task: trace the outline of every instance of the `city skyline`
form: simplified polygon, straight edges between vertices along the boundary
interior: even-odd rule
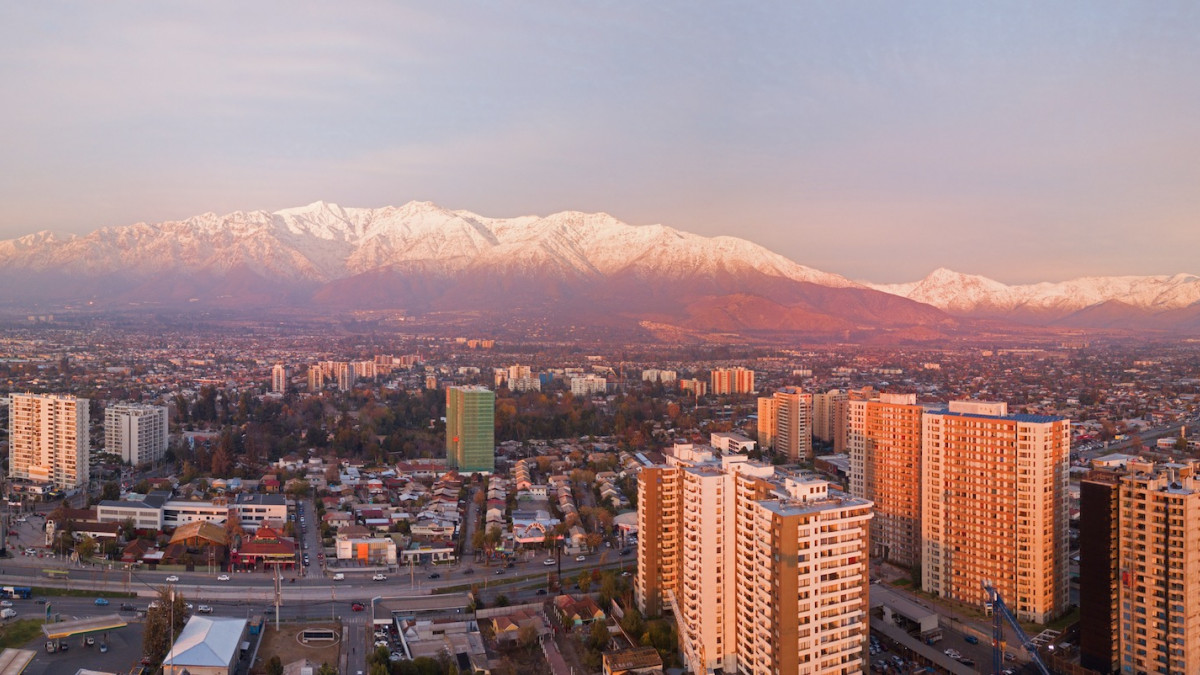
[[[352,206],[377,206],[417,199],[498,216],[602,210],[633,224],[659,223],[709,236],[724,234],[747,238],[802,264],[878,283],[913,281],[941,265],[1011,283],[1058,281],[1081,276],[1196,272],[1187,254],[1200,240],[1188,217],[1195,210],[1200,100],[1195,89],[1200,12],[1188,5],[987,8],[923,2],[917,5],[770,5],[749,10],[671,5],[631,8],[552,6],[423,8],[377,5],[342,8],[216,5],[194,10],[21,6],[0,8],[5,24],[20,28],[4,46],[3,79],[18,95],[0,113],[6,129],[0,239],[42,230],[81,234],[102,226],[185,218],[200,212],[286,208],[322,199]]]

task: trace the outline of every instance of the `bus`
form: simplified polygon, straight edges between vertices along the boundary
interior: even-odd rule
[[[49,578],[54,579],[65,579],[69,578],[69,570],[61,569],[45,569],[41,571]]]
[[[7,598],[18,599],[16,598],[29,599],[32,595],[32,589],[28,587],[20,587],[6,586],[1,588],[0,589],[0,596]]]

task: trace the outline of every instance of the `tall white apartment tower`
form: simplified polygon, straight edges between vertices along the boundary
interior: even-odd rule
[[[89,400],[63,395],[12,394],[10,402],[10,477],[50,483],[59,488],[67,489],[86,486],[89,479]]]
[[[123,460],[134,466],[152,463],[161,459],[166,451],[168,442],[168,412],[166,407],[134,404],[118,404],[105,409],[105,435],[107,452],[120,455]]]
[[[787,455],[790,461],[795,462],[813,459],[812,434],[812,395],[794,387],[787,387],[774,394],[775,404],[775,447],[776,451]]]

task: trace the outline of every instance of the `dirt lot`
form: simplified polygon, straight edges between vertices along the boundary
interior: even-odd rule
[[[273,655],[278,655],[284,665],[302,659],[308,659],[317,664],[327,663],[335,667],[339,667],[341,648],[340,637],[338,642],[331,644],[327,642],[313,642],[307,645],[303,644],[298,638],[299,633],[306,629],[331,629],[341,634],[341,624],[326,622],[294,622],[281,624],[280,630],[276,631],[273,622],[264,627],[265,634],[251,673],[264,673],[266,664]]]

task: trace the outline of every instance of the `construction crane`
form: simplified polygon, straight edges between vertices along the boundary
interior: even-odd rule
[[[992,609],[992,648],[993,674],[1001,675],[1003,668],[1004,638],[1003,631],[1003,622],[1007,621],[1016,634],[1022,645],[1038,668],[1042,675],[1053,675],[1038,654],[1037,647],[1024,631],[1015,617],[1008,608],[998,590],[987,581],[983,581],[982,585],[989,598]]]

